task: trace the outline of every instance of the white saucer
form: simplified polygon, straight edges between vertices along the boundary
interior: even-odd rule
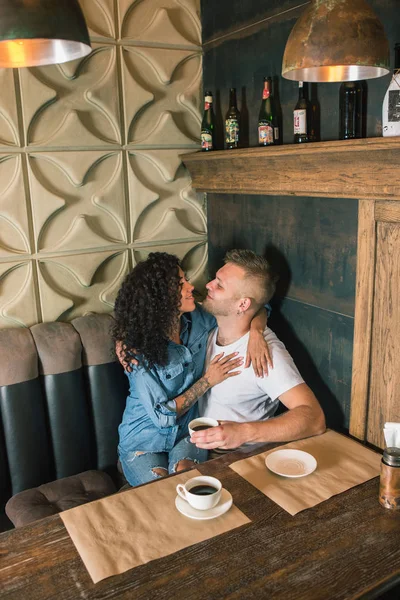
[[[310,454],[301,450],[289,449],[285,449],[281,450],[278,450],[268,455],[265,460],[265,463],[269,470],[276,474],[286,477],[296,478],[308,475],[316,469],[317,465],[316,459]]]
[[[206,510],[199,510],[192,507],[188,502],[177,495],[175,501],[176,508],[184,515],[190,518],[200,520],[206,520],[213,519],[222,515],[230,509],[233,501],[230,492],[223,488],[221,494],[220,502],[213,508]]]

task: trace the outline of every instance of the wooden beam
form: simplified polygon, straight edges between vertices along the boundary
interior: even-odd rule
[[[373,310],[376,243],[375,226],[374,203],[366,200],[359,200],[358,240],[357,257],[357,275],[355,309],[355,320],[353,354],[351,406],[350,421],[350,433],[360,439],[364,440],[366,433],[370,367],[372,319]]]
[[[376,200],[400,200],[400,181],[392,174],[397,172],[400,161],[400,137],[389,137],[304,144],[218,151],[206,153],[200,152],[185,154],[181,156],[192,177],[192,185],[198,190],[217,193],[335,197],[358,198]]]

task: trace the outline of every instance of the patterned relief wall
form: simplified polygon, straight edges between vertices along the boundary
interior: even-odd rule
[[[199,0],[80,0],[90,30],[93,52],[81,61],[38,68],[0,71],[0,327],[29,326],[39,321],[68,320],[90,311],[110,312],[123,276],[138,261],[155,249],[178,253],[197,288],[203,285],[206,266],[206,219],[203,198],[191,189],[189,176],[180,162],[179,155],[197,149],[200,129],[201,43]]]

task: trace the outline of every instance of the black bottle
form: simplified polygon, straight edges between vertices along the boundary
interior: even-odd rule
[[[215,122],[213,108],[213,101],[212,92],[206,91],[204,99],[204,110],[201,128],[201,145],[202,151],[211,151],[215,149]]]
[[[225,140],[227,149],[233,149],[239,147],[240,134],[240,115],[239,111],[237,107],[236,92],[236,88],[230,88],[230,96],[229,107],[226,115],[225,122]]]
[[[310,142],[318,142],[321,140],[321,136],[320,131],[321,131],[320,122],[320,105],[318,97],[317,83],[310,83],[310,108],[311,112],[310,117]]]
[[[339,112],[340,116],[339,131],[339,140],[361,138],[363,134],[363,90],[366,86],[365,81],[351,81],[341,83],[339,98]]]
[[[265,77],[261,104],[259,113],[258,128],[258,141],[260,146],[274,145],[274,130],[275,118],[273,108],[271,93],[272,83],[271,78]]]

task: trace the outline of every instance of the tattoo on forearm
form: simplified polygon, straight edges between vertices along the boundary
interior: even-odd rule
[[[205,375],[190,387],[185,393],[181,395],[183,402],[181,406],[178,410],[179,413],[183,413],[187,411],[198,399],[200,397],[211,387],[207,378]]]

